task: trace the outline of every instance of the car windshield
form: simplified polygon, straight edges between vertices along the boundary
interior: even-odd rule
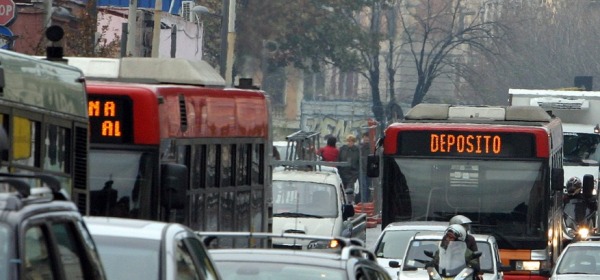
[[[273,180],[273,212],[274,216],[284,217],[287,215],[310,215],[320,217],[337,217],[338,210],[336,206],[338,205],[337,200],[336,188],[332,185],[311,182],[291,181],[285,181]]]
[[[600,259],[600,247],[594,246],[585,247],[583,246],[575,246],[567,248],[563,253],[563,257],[558,265],[555,274],[600,274],[600,265],[598,262]]]
[[[93,235],[94,240],[98,248],[99,254],[108,279],[122,280],[139,279],[143,279],[147,280],[158,279],[160,266],[159,254],[160,250],[160,242],[156,240],[129,238],[98,235]]]
[[[424,268],[426,262],[432,260],[424,254],[425,250],[435,253],[438,249],[440,240],[414,240],[410,242],[410,247],[407,252],[407,256],[403,265],[402,270],[405,271],[415,270],[417,268]],[[493,259],[492,248],[488,242],[478,241],[477,244],[477,248],[482,254],[479,260],[481,272],[486,273],[494,273]]]
[[[375,252],[377,257],[379,258],[402,259],[405,253],[407,245],[411,238],[418,232],[423,230],[390,230],[388,231],[384,231],[381,238],[379,242],[376,246]]]
[[[247,262],[227,261],[217,261],[217,267],[224,279],[236,280],[239,279],[250,279],[254,280],[269,279],[293,279],[297,280],[308,279],[319,279],[338,280],[347,279],[345,269],[340,268],[336,269],[326,267],[309,265],[286,263]]]

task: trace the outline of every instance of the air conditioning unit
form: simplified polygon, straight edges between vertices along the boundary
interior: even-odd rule
[[[194,13],[193,14],[192,9],[195,5],[195,2],[193,1],[182,1],[182,4],[180,13],[181,17],[182,17],[188,21],[192,22],[196,22],[196,19]]]

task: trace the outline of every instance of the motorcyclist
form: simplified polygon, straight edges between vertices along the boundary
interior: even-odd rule
[[[467,233],[464,227],[459,224],[451,224],[445,231],[444,235],[440,244],[440,249],[436,251],[433,258],[430,263],[425,266],[429,267],[433,266],[437,271],[439,269],[440,255],[440,251],[442,249],[447,249],[450,242],[455,241],[460,241],[466,243],[466,239]],[[474,252],[467,247],[465,253],[465,263],[474,270],[473,279],[478,279],[480,269],[479,258],[473,258],[472,256]]]
[[[467,248],[474,252],[478,251],[477,244],[475,239],[471,234],[471,228],[470,224],[473,222],[467,217],[462,215],[457,215],[453,217],[449,220],[449,225],[457,224],[463,226],[467,234],[465,241],[467,244]]]
[[[587,198],[583,195],[582,190],[583,185],[581,180],[577,177],[571,177],[567,182],[566,186],[567,194],[563,198],[563,204],[567,204],[572,200],[579,200],[583,201],[590,210],[593,211],[597,210],[597,202],[593,199]]]

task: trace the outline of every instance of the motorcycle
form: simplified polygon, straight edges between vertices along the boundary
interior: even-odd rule
[[[431,265],[427,266],[427,270],[430,280],[465,280],[478,279],[474,276],[475,270],[468,265],[468,261],[465,257],[467,250],[466,242],[461,241],[450,241],[445,250],[441,245],[438,249],[438,261],[437,265]],[[483,254],[478,251],[472,253],[470,259],[471,260],[478,258]],[[424,254],[434,260],[436,255],[433,252],[425,250]]]
[[[577,198],[572,198],[564,205],[563,212],[563,225],[564,233],[563,235],[566,240],[573,241],[578,241],[587,240],[590,235],[594,233],[594,222],[596,211],[592,211],[583,197],[575,197]]]

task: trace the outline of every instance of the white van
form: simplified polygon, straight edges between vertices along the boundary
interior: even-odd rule
[[[314,170],[302,170],[298,168],[290,169],[279,167],[273,171],[273,233],[290,233],[320,236],[332,236],[355,237],[366,241],[366,215],[362,214],[354,217],[354,206],[347,201],[342,182],[335,168],[330,167]],[[278,244],[287,247],[298,247],[307,245],[300,242],[296,244]],[[274,245],[280,242],[274,239]]]

